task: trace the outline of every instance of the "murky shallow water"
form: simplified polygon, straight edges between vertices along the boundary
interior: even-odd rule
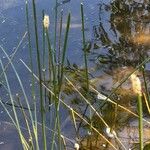
[[[106,1],[91,0],[93,1],[83,0],[85,11],[85,29],[86,39],[88,42],[88,46],[87,50],[88,52],[89,67],[91,82],[94,81],[94,86],[101,92],[107,95],[112,90],[114,83],[119,82],[124,75],[119,72],[125,67],[130,68],[134,68],[150,55],[149,18],[150,5],[149,2],[122,1],[122,2],[115,0],[113,2],[105,0]],[[17,45],[21,39],[25,32],[25,3],[21,0],[2,0],[0,7],[0,43],[7,51],[10,55],[14,52]],[[75,69],[72,64],[78,65],[79,71],[83,68],[83,59],[82,40],[81,29],[80,6],[81,1],[79,0],[75,1],[71,0],[58,6],[59,13],[62,8],[64,11],[64,17],[63,28],[65,28],[66,22],[66,16],[68,12],[71,12],[71,28],[69,36],[67,55],[67,58],[74,70]],[[82,124],[80,135],[78,137],[74,131],[73,126],[67,111],[62,108],[62,133],[74,142],[75,142],[77,137],[80,138],[83,149],[108,149],[105,142],[97,135],[90,134],[89,129],[86,125]],[[116,108],[110,104],[97,101],[95,95],[90,98],[93,104],[103,115],[108,124],[112,127],[117,129],[119,135],[129,130],[123,127],[132,124],[132,120],[137,123],[133,116],[124,111],[123,111],[118,108],[116,115],[115,112]],[[29,91],[30,77],[29,73],[18,60],[23,59],[27,64],[29,60],[28,43],[25,37],[14,59],[14,63],[25,86],[25,90]],[[37,5],[39,24],[39,33],[42,29],[40,27],[42,20],[42,10],[45,9],[46,14],[50,14],[51,22],[50,28],[54,29],[54,12],[55,2],[47,0],[45,1],[37,0]],[[82,114],[86,107],[85,103],[82,103],[81,98],[71,93],[66,101]],[[126,107],[128,107],[136,113],[135,97],[123,97],[121,93],[117,93],[122,99],[121,104]],[[8,77],[11,83],[14,96],[17,93],[21,94],[21,92],[14,76],[11,69],[8,72]],[[103,134],[105,129],[100,120],[93,113],[92,120],[93,123]],[[11,148],[5,148],[6,144],[8,146],[10,142],[5,141],[2,137],[1,141],[5,143],[0,143],[0,148],[13,150],[14,149],[12,145],[17,143],[15,141],[11,141]],[[2,86],[0,95],[5,102],[8,97]],[[1,122],[8,120],[3,110],[0,116]],[[128,91],[121,90],[125,96],[129,95],[130,89],[127,84]],[[136,145],[137,141],[134,141],[132,145],[127,144],[131,139],[128,141],[123,142],[131,148],[134,144]],[[7,62],[2,52],[0,56],[4,63]],[[145,67],[148,73],[150,69],[150,65],[148,62]],[[101,139],[102,143],[98,143],[91,146],[91,143],[95,143],[95,141],[100,141]],[[74,83],[78,83],[78,78],[77,77],[73,78]],[[87,111],[86,117],[89,119],[90,111]],[[133,100],[130,105],[126,105],[132,98]],[[12,128],[6,131],[13,132]],[[55,31],[51,30],[51,36]],[[119,149],[120,144],[116,143]],[[34,48],[36,43],[32,43]],[[116,99],[116,94],[112,98]],[[93,137],[98,139],[93,141]],[[121,133],[120,130],[126,130]],[[7,137],[12,135],[8,133]],[[30,31],[34,31],[32,27]],[[42,33],[40,37],[40,41],[42,37]],[[129,68],[129,72],[133,71]],[[148,136],[145,140],[149,140]],[[128,134],[127,138],[131,136]],[[32,15],[30,17],[32,21]],[[116,118],[113,118],[115,114]],[[147,133],[147,128],[145,128],[145,129]],[[136,132],[135,136],[137,136]],[[123,140],[125,140],[125,136]]]

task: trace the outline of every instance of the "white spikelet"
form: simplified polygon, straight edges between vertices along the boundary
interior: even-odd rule
[[[142,89],[141,82],[138,76],[137,78],[137,75],[133,74],[132,74],[130,78],[132,85],[132,89],[134,93],[139,95],[142,96]]]
[[[43,21],[44,28],[48,29],[49,27],[50,22],[49,17],[48,15],[45,15]]]

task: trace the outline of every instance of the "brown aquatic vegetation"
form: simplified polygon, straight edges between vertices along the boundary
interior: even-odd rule
[[[136,34],[133,38],[133,42],[139,44],[150,45],[150,34],[144,33],[140,33]]]
[[[127,76],[135,69],[131,67],[120,67],[118,68],[113,70],[109,72],[108,70],[104,75],[103,75],[93,79],[91,79],[91,84],[96,86],[95,87],[99,90],[103,90],[102,89],[111,91],[111,90],[116,88],[120,83],[124,76],[125,77]],[[132,81],[128,80],[124,82],[118,90],[123,92],[120,93],[126,92],[128,95],[130,90],[131,92],[131,82]],[[139,74],[139,72],[136,72],[136,74]]]

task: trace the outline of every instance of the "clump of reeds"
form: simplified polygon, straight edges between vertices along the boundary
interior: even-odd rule
[[[5,50],[1,46],[0,48],[6,56],[17,77],[19,83],[24,96],[28,111],[29,111],[29,118],[24,110],[21,100],[18,97],[18,103],[20,106],[27,130],[28,130],[29,140],[26,140],[26,137],[23,135],[14,102],[13,96],[4,66],[2,61],[0,59],[0,64],[2,69],[2,73],[4,76],[12,105],[14,118],[5,106],[0,99],[0,102],[8,114],[18,131],[21,141],[22,145],[25,150],[30,149],[37,150],[41,149],[39,142],[39,130],[37,126],[38,122],[37,117],[37,103],[35,95],[34,82],[34,77],[39,81],[40,107],[41,118],[42,134],[42,141],[43,147],[42,149],[46,150],[48,143],[46,129],[46,110],[45,99],[46,95],[43,94],[43,89],[50,93],[50,103],[48,104],[54,103],[55,108],[55,112],[53,116],[54,120],[54,127],[52,126],[53,131],[51,145],[51,150],[53,150],[55,142],[56,136],[58,137],[58,149],[66,149],[65,138],[61,133],[60,123],[59,108],[61,102],[67,109],[71,111],[76,132],[78,130],[77,128],[76,117],[80,118],[82,122],[89,126],[90,130],[96,133],[104,139],[113,149],[117,150],[117,148],[96,128],[92,125],[91,120],[88,120],[85,116],[80,114],[64,102],[61,98],[61,90],[63,82],[65,61],[65,57],[67,48],[67,44],[70,25],[71,14],[68,15],[65,35],[64,37],[64,41],[61,41],[62,31],[62,11],[61,13],[59,45],[59,53],[57,57],[56,49],[57,49],[56,45],[57,19],[57,6],[55,10],[55,25],[54,48],[52,48],[51,43],[51,37],[49,32],[49,28],[50,24],[49,16],[43,12],[43,61],[41,61],[40,45],[39,40],[39,35],[37,27],[38,25],[36,10],[35,0],[32,0],[32,5],[34,20],[34,25],[35,33],[37,65],[38,71],[38,76],[35,75],[33,70],[32,51],[29,22],[28,4],[26,0],[26,10],[27,26],[28,36],[30,55],[30,69],[29,69],[32,76],[32,97],[34,105],[33,113],[24,88],[20,78],[16,70],[14,65]],[[88,99],[89,86],[88,68],[87,53],[85,48],[86,44],[84,24],[84,17],[83,4],[81,4],[81,11],[82,33],[82,44],[84,52],[85,75],[86,85],[86,97],[70,82],[68,78],[66,78],[67,82],[73,87],[82,98],[87,105],[85,112],[86,113],[87,106],[91,108],[91,112],[95,113],[104,124],[107,128],[109,133],[111,131],[108,124],[104,120],[102,115],[95,109]],[[143,149],[143,122],[142,99],[142,93],[141,84],[139,78],[135,74],[131,74],[131,79],[133,87],[133,91],[138,97],[139,124],[139,137],[140,149]],[[42,68],[48,67],[49,75],[50,84],[46,85],[45,75],[42,74]],[[109,98],[99,94],[99,98],[107,100],[113,104],[117,105],[115,102],[110,100]],[[118,107],[127,111],[136,117],[137,115],[122,106],[117,104]],[[48,56],[48,66],[46,66],[46,62],[44,60],[47,52]],[[76,142],[73,147],[77,150],[81,147]],[[146,63],[150,59],[147,59],[141,63],[138,67]],[[115,137],[122,146],[123,146],[119,139],[117,138],[117,134],[114,132]],[[62,44],[62,52],[60,52],[61,48]],[[48,50],[46,52],[46,46]],[[127,77],[122,83],[128,78]],[[47,45],[45,44],[47,40]],[[57,4],[57,0],[56,1],[56,6]],[[24,64],[26,67],[27,68],[26,64]],[[63,142],[64,148],[62,145]],[[114,93],[112,92],[110,95]],[[49,114],[51,115],[51,111]]]

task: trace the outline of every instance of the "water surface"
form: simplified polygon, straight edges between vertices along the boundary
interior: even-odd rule
[[[59,29],[60,15],[61,10],[63,9],[63,36],[66,25],[66,18],[69,11],[71,14],[71,24],[68,43],[67,53],[66,57],[70,65],[66,62],[67,67],[75,70],[75,72],[82,71],[84,64],[82,44],[81,18],[80,13],[80,3],[83,2],[85,12],[85,32],[87,44],[88,62],[90,75],[89,75],[91,84],[101,92],[107,96],[126,74],[130,73],[134,68],[144,60],[149,57],[150,53],[149,18],[150,5],[148,1],[142,2],[131,1],[125,0],[121,2],[117,0],[111,1],[105,0],[101,1],[95,0],[86,0],[82,1],[78,0],[74,1],[73,0],[67,1],[59,1],[57,6],[58,10],[58,24],[57,28]],[[22,38],[26,31],[25,4],[23,0],[1,0],[0,7],[0,45],[4,47],[9,55],[13,54],[19,42]],[[105,103],[97,100],[96,95],[91,90],[90,100],[94,107],[102,114],[104,118],[111,127],[116,130],[122,141],[125,146],[133,149],[137,147],[137,119],[125,111],[109,103]],[[92,133],[91,135],[89,127],[82,123],[78,135],[75,132],[68,110],[61,108],[62,133],[72,141],[68,145],[68,149],[73,149],[73,142],[80,142],[84,150],[85,149],[112,149],[99,136]],[[27,37],[25,37],[21,43],[13,61],[24,85],[29,97],[31,96],[30,89],[31,80],[29,72],[25,68],[20,61],[20,58],[29,65],[29,54]],[[52,45],[54,48],[53,39],[54,32],[55,1],[45,0],[46,1],[38,0],[36,1],[38,21],[39,41],[42,41],[42,9],[50,16],[50,33],[52,41]],[[127,81],[118,92],[111,97],[114,101],[136,112],[136,104],[135,96],[130,93],[131,84]],[[2,132],[3,136],[0,140],[0,149],[14,150],[17,142],[18,145],[18,139],[14,142],[13,137],[15,131],[11,124],[7,129],[6,133]],[[66,99],[64,100],[83,115],[86,105],[78,95],[77,93],[70,93],[70,95],[66,94],[65,93]],[[22,94],[15,76],[12,69],[8,68],[7,72],[14,97],[16,97],[16,93]],[[36,52],[34,38],[33,21],[33,17],[31,9],[31,2],[29,2],[30,24],[31,35],[33,50],[33,59],[36,63]],[[110,138],[105,131],[105,127],[95,114],[92,114],[92,121],[94,126],[98,129],[108,138]],[[72,80],[85,95],[85,92],[82,87],[80,76],[76,76]],[[2,85],[0,95],[4,102],[9,101],[9,96]],[[0,114],[1,124],[2,125],[10,121],[3,109]],[[134,133],[135,129],[136,133],[131,139],[129,134],[122,138],[122,134],[126,132],[127,129]],[[0,53],[0,57],[5,65],[7,62],[6,56],[2,53]],[[149,75],[150,65],[148,62],[145,66],[145,72]],[[90,109],[87,109],[86,117],[90,120]],[[117,148],[121,147],[120,144],[116,144]],[[147,132],[147,128],[145,127],[143,132]],[[148,135],[144,140],[149,140]],[[34,69],[35,73],[37,72],[36,66]],[[40,51],[42,48],[42,43],[40,46]],[[111,142],[116,142],[113,138]],[[8,138],[6,137],[12,137],[12,140]],[[148,83],[150,79],[147,77]],[[77,123],[80,124],[80,119]],[[132,127],[135,128],[133,132]],[[128,144],[131,142],[135,144]],[[63,89],[67,91],[69,89]],[[129,138],[129,141],[125,140]],[[134,127],[133,123],[136,124]],[[100,143],[96,141],[101,141]]]

